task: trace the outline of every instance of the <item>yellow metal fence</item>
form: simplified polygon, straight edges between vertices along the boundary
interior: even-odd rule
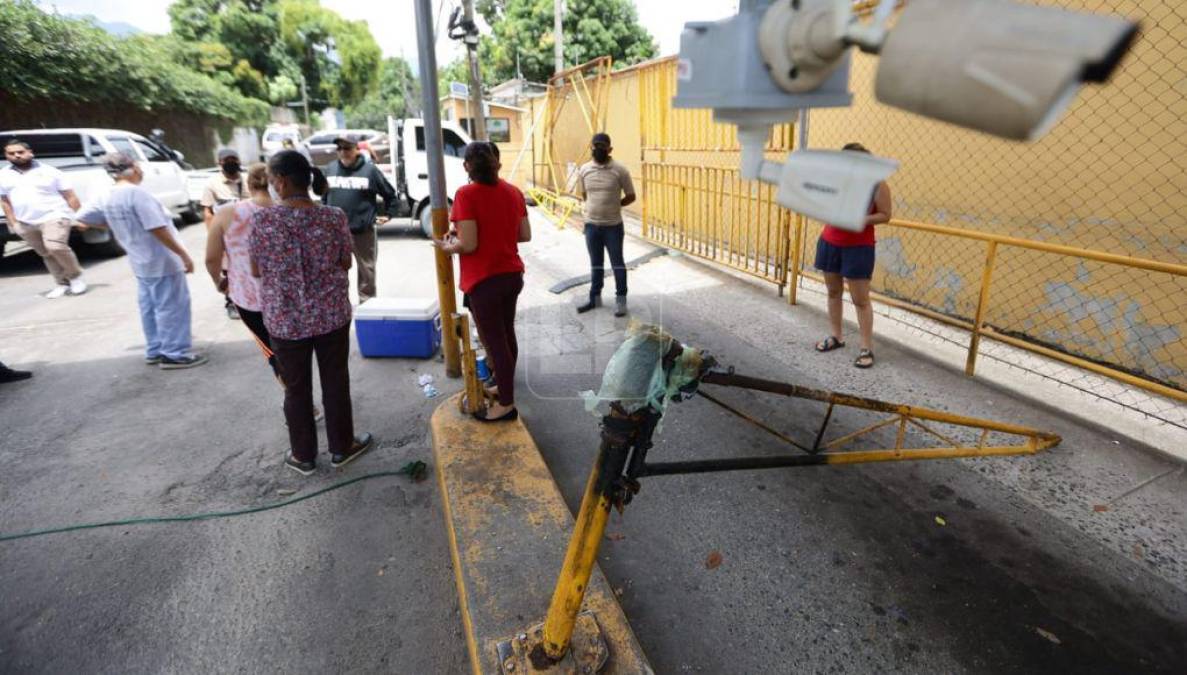
[[[1157,395],[1137,408],[1156,416],[1187,401],[1187,188],[1187,10],[1187,4],[1155,0],[1051,0],[1045,4],[1125,14],[1142,22],[1144,33],[1110,85],[1085,91],[1057,128],[1039,144],[1009,143],[884,107],[872,98],[876,58],[856,53],[851,74],[852,108],[811,111],[807,145],[834,148],[854,139],[903,163],[891,182],[896,220],[878,230],[878,261],[873,286],[880,300],[968,331],[968,372],[991,343],[1009,345],[1077,366],[1053,376],[1070,385],[1092,390],[1091,372],[1133,384]],[[670,99],[676,94],[675,58],[665,58],[616,72],[605,80],[601,68],[589,70],[585,84],[569,79],[548,96],[547,126],[533,138],[533,182],[563,194],[571,189],[562,176],[587,159],[590,123],[613,136],[615,159],[628,167],[642,196],[631,211],[641,218],[643,236],[655,242],[748,273],[794,293],[799,274],[812,278],[813,248],[822,225],[791,214],[773,202],[770,187],[737,180],[739,149],[733,127],[714,123],[708,110],[673,110]],[[797,128],[788,123],[774,128],[766,149],[778,159],[796,146]],[[605,110],[592,117],[590,101],[605,102]]]

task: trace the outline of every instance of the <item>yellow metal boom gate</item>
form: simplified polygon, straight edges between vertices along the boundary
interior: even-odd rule
[[[693,461],[650,463],[646,456],[666,402],[652,403],[630,411],[623,401],[611,402],[609,413],[602,418],[601,440],[544,624],[501,642],[498,648],[503,675],[544,672],[596,672],[607,663],[605,644],[597,632],[596,616],[580,611],[612,507],[621,511],[639,491],[641,478],[663,475],[910,460],[1033,454],[1059,444],[1060,436],[1033,428],[811,388],[737,374],[730,368],[720,368],[713,358],[686,347],[658,330],[650,334],[664,345],[662,367],[672,402],[700,396],[802,451],[792,455],[706,459]],[[741,388],[828,404],[813,444],[807,447],[702,390],[702,385]],[[824,436],[837,406],[885,414],[885,419],[825,442]],[[869,450],[842,450],[846,446],[887,426],[896,429],[894,447]],[[966,445],[935,428],[939,423],[977,431],[977,442]],[[699,364],[693,378],[673,384],[675,366],[679,360]],[[942,445],[910,447],[907,440],[908,429],[921,430],[927,438],[937,439]],[[1002,442],[1000,436],[1015,437],[1015,442]]]

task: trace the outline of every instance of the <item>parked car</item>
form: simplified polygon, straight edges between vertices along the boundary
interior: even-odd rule
[[[187,191],[187,175],[180,162],[185,159],[180,153],[168,149],[141,135],[122,130],[83,128],[33,129],[0,131],[0,138],[18,138],[30,144],[37,160],[58,168],[67,174],[79,199],[84,204],[98,196],[113,184],[102,166],[102,157],[109,152],[123,152],[136,159],[144,174],[142,186],[155,196],[175,217],[189,223],[201,221],[200,209]],[[72,244],[84,245],[103,254],[118,255],[124,251],[107,229],[92,228],[72,234]],[[0,256],[7,242],[20,240],[0,214]],[[8,166],[7,162],[0,161],[0,167]]]
[[[304,141],[303,145],[308,149],[312,162],[319,167],[330,163],[336,159],[336,147],[333,142],[335,138],[346,137],[360,144],[360,149],[373,161],[378,164],[390,161],[390,141],[384,132],[366,129],[337,129],[318,132]]]
[[[261,143],[262,160],[266,161],[273,155],[283,149],[285,141],[291,141],[295,147],[302,143],[299,130],[296,125],[270,125],[265,129]]]

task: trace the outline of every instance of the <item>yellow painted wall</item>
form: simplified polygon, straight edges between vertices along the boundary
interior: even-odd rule
[[[1037,144],[1013,143],[929,120],[879,104],[872,96],[877,58],[855,53],[851,77],[854,106],[810,112],[809,146],[835,148],[856,139],[878,154],[901,160],[902,167],[891,179],[895,217],[1182,264],[1187,262],[1187,2],[1160,0],[1063,0],[1046,4],[1127,15],[1142,22],[1142,36],[1109,85],[1084,89],[1059,125]],[[1000,330],[1187,389],[1187,278],[1006,247],[999,249],[986,322]],[[785,212],[733,211],[705,185],[644,187],[644,166],[737,168],[737,142],[733,128],[714,124],[708,111],[672,110],[670,100],[675,93],[674,61],[670,57],[619,72],[610,79],[600,129],[612,134],[616,159],[629,167],[655,222],[715,237],[704,218],[745,233],[733,243],[745,248],[761,237],[777,236]],[[875,289],[957,317],[973,317],[985,258],[985,243],[888,227],[880,228]],[[567,172],[587,160],[590,125],[572,86],[554,92],[556,122],[551,129],[552,158],[561,178],[557,186],[546,163],[548,138],[540,124],[534,136],[536,183],[565,192]],[[767,147],[776,158],[794,146],[795,129],[786,125],[775,129]],[[674,189],[700,200],[683,206],[690,222],[680,224]],[[809,268],[820,224],[810,224],[805,246]],[[753,205],[762,203],[757,185],[747,197]]]

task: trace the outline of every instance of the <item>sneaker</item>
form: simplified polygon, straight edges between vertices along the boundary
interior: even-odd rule
[[[616,299],[616,308],[614,314],[615,317],[623,317],[627,315],[628,311],[627,304],[627,300],[625,296],[618,296]]]
[[[315,461],[300,461],[295,458],[290,451],[286,456],[284,463],[285,466],[302,475],[307,476],[312,475],[316,469],[316,465]]]
[[[578,314],[585,313],[592,310],[597,307],[602,307],[602,301],[600,296],[592,296],[586,304],[579,306],[576,310]]]
[[[233,304],[229,304],[225,307],[228,318],[234,320],[240,320],[241,318],[236,308]]]
[[[153,356],[146,356],[144,360],[145,364],[150,366],[155,365],[159,365],[162,361],[163,357],[160,355]]]
[[[69,294],[75,296],[84,294],[88,290],[88,286],[81,276],[70,280],[68,288],[69,290]]]
[[[374,439],[371,433],[366,432],[356,436],[348,454],[334,454],[331,458],[331,466],[336,467],[340,467],[350,462],[371,449],[374,445]]]
[[[70,290],[70,285],[60,285],[47,292],[44,297],[48,299],[56,299],[65,296]]]
[[[14,382],[28,379],[32,377],[32,372],[26,371],[16,370],[0,365],[0,383]]]
[[[163,355],[160,360],[160,368],[164,370],[187,369],[205,364],[209,359],[203,355],[190,355],[174,359]]]

